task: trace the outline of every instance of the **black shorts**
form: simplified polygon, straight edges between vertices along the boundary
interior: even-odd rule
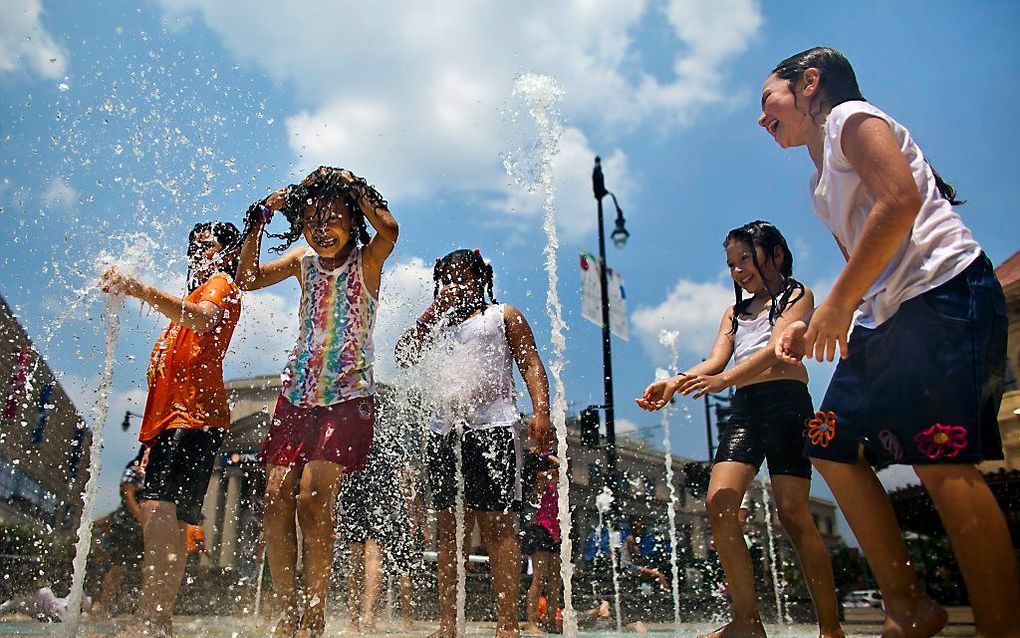
[[[466,508],[478,511],[493,512],[519,511],[521,504],[521,453],[519,439],[512,427],[495,427],[487,429],[465,430],[462,441],[462,474],[464,478],[464,500]],[[426,447],[429,486],[432,494],[433,507],[438,511],[455,507],[457,488],[454,442],[456,435],[455,431],[443,436],[430,432]]]
[[[555,541],[547,529],[539,523],[531,523],[528,527],[524,537],[522,548],[524,554],[529,555],[539,552],[558,553],[560,550],[560,543]]]
[[[872,330],[857,325],[850,335],[848,356],[838,363],[819,412],[808,425],[806,447],[808,456],[855,464],[862,444],[866,460],[879,467],[891,464],[973,463],[1003,458],[997,415],[1004,390],[1008,325],[1005,298],[990,261],[983,254],[949,282],[902,303],[893,316]]]
[[[757,470],[766,459],[770,475],[789,475],[807,479],[811,478],[811,463],[803,454],[805,424],[813,415],[813,406],[806,384],[795,380],[777,380],[746,386],[736,391],[731,404],[731,413],[725,418],[714,462],[735,461],[751,465]]]
[[[152,500],[176,503],[176,516],[179,521],[197,525],[202,522],[202,506],[217,453],[224,437],[223,429],[202,429],[172,428],[163,432],[152,441],[145,473],[145,481],[138,497],[139,501]]]

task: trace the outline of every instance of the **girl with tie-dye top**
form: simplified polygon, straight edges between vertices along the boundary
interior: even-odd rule
[[[375,410],[372,337],[383,263],[394,248],[399,229],[384,199],[362,179],[343,169],[320,167],[299,185],[278,191],[249,211],[248,232],[241,254],[238,283],[245,290],[261,289],[294,276],[302,283],[298,339],[283,372],[283,388],[259,456],[268,468],[265,523],[267,551],[278,604],[285,614],[274,630],[273,636],[294,636],[300,628],[310,636],[320,636],[325,628],[324,606],[332,561],[333,510],[341,476],[364,468],[372,437]],[[297,248],[268,263],[259,265],[260,240],[266,220],[278,209],[290,223],[290,231],[277,237],[285,241],[279,253],[303,234],[310,248]],[[296,511],[302,534],[305,591],[303,612],[298,610],[295,581],[297,549]],[[373,237],[368,234],[366,220],[377,231]]]

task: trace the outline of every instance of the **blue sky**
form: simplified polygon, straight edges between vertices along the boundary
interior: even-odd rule
[[[909,127],[934,165],[970,202],[959,211],[996,264],[1020,248],[1013,202],[1018,128],[1013,107],[1020,71],[1015,35],[1020,9],[1015,3],[758,3],[751,0],[563,3],[521,2],[501,8],[457,1],[413,8],[405,3],[286,3],[264,0],[116,2],[13,0],[0,9],[0,229],[7,238],[0,289],[38,344],[103,258],[127,258],[145,279],[179,292],[183,286],[180,258],[190,225],[214,217],[238,221],[248,203],[321,163],[348,166],[379,186],[401,224],[401,240],[390,262],[379,340],[380,373],[385,375],[386,344],[429,297],[428,269],[435,258],[457,247],[479,248],[495,267],[498,296],[526,312],[544,348],[548,343],[539,199],[522,192],[502,170],[502,156],[532,143],[532,131],[511,95],[516,73],[552,74],[564,88],[562,153],[554,160],[558,197],[560,295],[569,329],[565,382],[572,411],[601,400],[599,328],[581,319],[576,252],[596,248],[589,178],[594,154],[604,156],[607,186],[620,196],[632,237],[624,251],[610,248],[609,263],[626,277],[632,338],[613,342],[620,429],[658,424],[631,404],[667,356],[656,343],[659,328],[679,329],[682,366],[704,356],[731,293],[720,242],[728,229],[755,218],[767,218],[783,229],[795,252],[797,277],[824,292],[839,273],[842,258],[810,208],[806,184],[813,166],[803,150],[782,151],[757,125],[760,83],[778,60],[816,44],[835,46],[849,55],[867,98]],[[124,409],[142,409],[145,361],[163,321],[129,302],[123,320],[100,507],[114,504],[112,487],[134,444],[118,428]],[[294,333],[296,286],[288,283],[248,297],[227,376],[277,373]],[[84,301],[53,337],[48,360],[86,411],[102,362],[99,305]],[[699,459],[706,455],[701,404],[688,404],[694,420],[675,425],[674,450]],[[819,401],[831,369],[812,365],[814,397]]]

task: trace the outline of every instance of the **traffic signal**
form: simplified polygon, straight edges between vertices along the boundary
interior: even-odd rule
[[[600,440],[600,416],[598,410],[595,406],[589,406],[581,410],[579,417],[580,425],[580,436],[582,445],[589,448],[593,448],[598,447]]]

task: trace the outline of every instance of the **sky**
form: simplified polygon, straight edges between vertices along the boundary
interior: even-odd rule
[[[613,340],[617,432],[638,430],[660,440],[659,417],[638,411],[632,401],[670,358],[658,340],[662,329],[678,330],[681,367],[705,357],[732,293],[721,242],[728,230],[759,217],[776,223],[791,243],[797,277],[823,296],[841,271],[842,257],[810,207],[807,184],[813,168],[805,149],[781,150],[758,125],[760,85],[778,60],[815,45],[835,46],[852,60],[865,97],[908,127],[931,161],[968,202],[959,212],[996,265],[1020,248],[1014,189],[1018,132],[1013,99],[1020,84],[1020,5],[1009,2],[802,3],[713,0],[522,2],[511,3],[283,2],[276,0],[152,0],[143,2],[8,0],[0,5],[0,230],[7,239],[0,261],[0,295],[7,299],[88,420],[103,363],[103,306],[89,286],[105,264],[119,263],[166,291],[182,293],[186,234],[194,223],[210,219],[240,220],[248,204],[322,164],[347,166],[380,188],[401,226],[400,240],[386,267],[376,342],[379,378],[393,374],[392,343],[429,301],[433,260],[458,247],[479,248],[495,269],[497,298],[520,308],[532,325],[547,362],[550,355],[541,197],[508,177],[504,161],[536,167],[535,127],[514,84],[526,72],[553,76],[564,94],[553,115],[563,128],[553,159],[559,288],[567,328],[564,379],[570,412],[602,400],[600,329],[580,317],[578,252],[596,250],[591,171],[595,155],[602,156],[607,187],[618,195],[631,235],[625,249],[608,248],[608,261],[625,279],[631,338]],[[124,410],[142,412],[147,354],[166,321],[129,300],[122,310],[98,509],[115,507],[118,474],[134,452],[136,431],[120,432]],[[292,281],[245,296],[241,322],[226,362],[226,378],[278,373],[296,332],[297,285]],[[707,455],[702,404],[684,400],[673,420],[673,450],[703,460]],[[812,395],[819,402],[833,367],[812,363]],[[911,481],[909,469],[882,473],[888,486]],[[814,480],[813,494],[831,497],[822,480]]]

